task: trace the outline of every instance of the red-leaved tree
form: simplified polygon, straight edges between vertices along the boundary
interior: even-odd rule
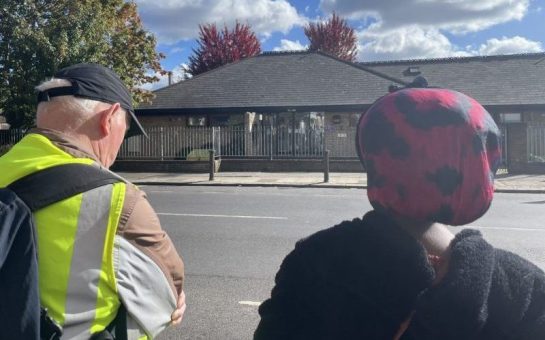
[[[193,49],[193,55],[189,57],[189,64],[186,71],[194,76],[232,62],[245,58],[259,54],[261,50],[260,42],[248,24],[242,24],[237,21],[234,28],[230,31],[225,24],[223,30],[219,31],[215,24],[209,24],[199,25],[200,30],[197,49]]]
[[[357,50],[357,41],[354,29],[349,26],[346,20],[333,13],[332,17],[328,20],[324,22],[310,23],[304,28],[304,32],[310,42],[308,50],[311,51],[321,51],[341,59],[352,62],[356,60]]]

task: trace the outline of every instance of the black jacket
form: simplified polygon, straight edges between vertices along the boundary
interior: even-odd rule
[[[273,339],[392,339],[403,321],[415,310],[410,326],[403,336],[402,340],[450,339],[454,340],[489,339],[526,339],[545,340],[545,275],[540,269],[516,255],[490,246],[476,230],[462,230],[453,241],[448,273],[440,284],[431,288],[435,273],[427,259],[427,254],[422,245],[384,216],[374,211],[366,214],[363,219],[355,219],[321,231],[298,242],[294,250],[285,258],[277,275],[271,297],[259,307],[261,319],[254,336],[254,340]]]

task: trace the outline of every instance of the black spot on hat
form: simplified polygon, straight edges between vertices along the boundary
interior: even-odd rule
[[[384,150],[388,150],[391,156],[397,158],[404,158],[408,156],[410,148],[407,142],[403,138],[396,134],[393,123],[388,120],[383,112],[379,111],[375,111],[370,113],[366,127],[362,133],[363,142],[365,153],[378,155]]]
[[[472,142],[473,150],[475,154],[480,154],[485,151],[485,136],[481,133],[476,133],[473,137]]]
[[[376,169],[374,161],[371,159],[365,159],[365,165],[367,176],[368,188],[379,188],[384,186],[385,184],[385,178],[379,175]]]
[[[488,132],[486,136],[486,146],[488,150],[494,150],[498,148],[499,148],[500,140],[500,136],[492,132]]]
[[[465,124],[468,120],[469,114],[468,114],[471,104],[464,96],[456,96],[460,99],[451,107],[447,107],[436,98],[437,105],[431,105],[433,108],[426,108],[418,107],[418,102],[411,96],[410,91],[406,92],[399,92],[395,99],[395,103],[398,110],[404,114],[406,119],[407,123],[416,128],[426,130],[436,127],[442,127],[452,125],[460,125]]]
[[[438,211],[431,215],[429,219],[432,221],[436,221],[442,223],[449,224],[452,220],[454,216],[454,213],[452,207],[448,205],[444,204],[442,204]]]
[[[460,115],[461,115],[465,122],[469,122],[470,120],[470,112],[474,109],[474,105],[472,101],[471,101],[469,97],[459,92],[446,90],[448,91],[452,93],[453,93],[456,98],[455,105],[456,109]]]
[[[484,129],[490,133],[494,134],[498,136],[501,134],[499,129],[491,115],[483,108],[485,112],[483,120],[484,125]]]
[[[371,206],[378,212],[385,214],[388,214],[389,209],[382,205],[380,202],[376,201],[372,200],[374,201],[370,201]]]
[[[495,123],[492,120],[489,124],[485,124],[484,130],[477,132],[472,141],[473,147],[476,154],[480,153],[485,151],[485,145],[487,150],[494,150],[499,148],[501,137],[499,130],[495,127]],[[490,123],[494,125],[494,126],[491,126]]]
[[[458,187],[462,184],[463,180],[463,175],[459,171],[454,168],[448,166],[444,166],[433,173],[429,173],[426,175],[426,179],[435,184],[441,193],[445,196],[453,194]]]

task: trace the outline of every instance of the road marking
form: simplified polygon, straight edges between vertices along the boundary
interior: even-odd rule
[[[263,219],[284,220],[288,220],[288,218],[286,217],[282,217],[262,216],[258,216],[236,215],[226,215],[204,214],[194,214],[174,213],[159,213],[156,215],[175,216],[179,216],[200,217],[208,217],[229,218],[254,219]]]
[[[261,305],[261,302],[251,301],[239,301],[238,303],[242,305],[255,306],[256,306],[256,307]]]
[[[481,229],[485,230],[489,229],[496,230],[500,230],[519,231],[538,231],[545,232],[545,228],[542,229],[538,228],[525,228],[505,227],[485,227],[469,225],[468,226],[464,226],[465,228],[476,229]]]

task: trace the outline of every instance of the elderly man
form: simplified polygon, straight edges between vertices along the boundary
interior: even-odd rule
[[[158,218],[141,190],[121,178],[118,183],[102,186],[50,205],[34,213],[39,249],[39,284],[41,305],[47,309],[49,315],[62,329],[62,339],[95,337],[109,329],[122,305],[126,311],[126,324],[129,338],[146,336],[152,338],[171,324],[180,324],[185,308],[185,296],[182,289],[184,274],[183,263],[170,239],[161,228]],[[37,129],[33,130],[0,159],[0,187],[4,187],[23,177],[43,169],[65,164],[85,164],[108,169],[113,163],[125,136],[144,132],[135,116],[129,92],[117,75],[109,69],[95,64],[78,64],[59,70],[52,79],[38,86]]]

